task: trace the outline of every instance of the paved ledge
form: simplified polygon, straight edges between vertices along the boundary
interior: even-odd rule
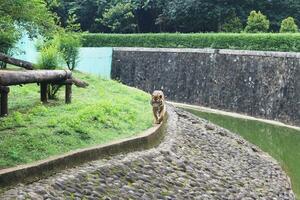
[[[229,55],[240,55],[251,56],[270,57],[277,57],[296,58],[300,58],[300,53],[294,52],[286,52],[266,51],[242,50],[221,49],[203,48],[154,48],[134,47],[116,47],[112,49],[114,50],[112,51],[143,52],[155,52],[159,53],[163,52],[168,53],[204,53],[211,54],[215,53]]]
[[[174,102],[168,101],[168,103],[175,106],[179,108],[184,108],[197,110],[199,111],[211,113],[223,115],[232,117],[237,118],[252,120],[258,121],[274,125],[279,126],[285,127],[293,129],[300,131],[300,127],[296,126],[289,125],[278,121],[271,120],[249,116],[248,115],[231,112],[220,110],[210,108],[206,107],[188,104]]]
[[[148,149],[158,145],[163,137],[163,130],[167,120],[167,116],[162,123],[151,128],[134,137],[124,139],[115,141],[107,144],[76,150],[70,152],[62,155],[57,156],[53,156],[47,159],[39,161],[29,164],[21,165],[16,167],[4,169],[0,170],[0,187],[10,186],[20,182],[26,183],[35,181],[45,177],[49,176],[54,173],[64,169],[73,167],[89,161],[95,160],[117,154],[140,150]]]

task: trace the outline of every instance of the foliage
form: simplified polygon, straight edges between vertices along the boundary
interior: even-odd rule
[[[103,13],[103,17],[101,21],[105,27],[106,26],[113,32],[124,33],[128,33],[135,32],[136,26],[134,22],[134,15],[132,12],[132,8],[130,3],[119,3],[115,5],[115,6],[108,9]]]
[[[55,27],[52,14],[47,10],[46,5],[44,1],[38,0],[20,0],[16,1],[6,0],[0,0],[0,6],[1,4],[0,13],[1,18],[5,18],[8,19],[7,24],[8,26],[12,24],[16,25],[20,28],[24,29],[29,32],[30,36],[36,36],[38,33],[43,34],[49,34],[53,30],[55,30]]]
[[[298,27],[295,22],[294,18],[290,17],[289,17],[285,19],[284,19],[281,24],[280,33],[287,33],[289,32],[294,33],[299,32],[298,29]]]
[[[0,52],[2,53],[9,54],[7,55],[11,54],[11,50],[14,46],[14,45],[17,41],[19,37],[19,36],[18,32],[17,32],[12,20],[8,17],[0,17]],[[6,68],[6,63],[2,62],[0,62],[0,68]]]
[[[42,34],[47,35],[51,34],[51,30],[55,30],[55,27],[52,14],[47,10],[45,5],[43,1],[37,0],[20,0],[16,1],[6,0],[0,0],[0,52],[7,54],[12,54],[12,50],[17,41],[20,39],[21,33],[23,31],[27,31],[31,37],[37,36],[37,34]],[[6,63],[0,62],[0,68],[6,68]]]
[[[73,14],[68,16],[67,25],[65,29],[66,31],[71,32],[79,32],[81,31],[80,24],[76,21],[78,21],[78,19],[76,15],[77,14]]]
[[[251,12],[248,18],[247,25],[245,28],[245,32],[251,33],[268,32],[270,24],[270,23],[266,16],[261,13],[260,11],[256,12],[257,11],[251,11]]]
[[[242,32],[243,28],[243,26],[240,19],[238,17],[234,17],[224,24],[223,23],[222,30],[223,32],[238,33]]]
[[[52,70],[57,68],[59,64],[59,55],[57,47],[55,44],[51,44],[42,48],[40,52],[40,57],[39,57],[37,66],[41,69],[48,69]]]
[[[266,14],[270,20],[270,28],[272,32],[278,32],[280,27],[281,20],[287,16],[295,16],[296,22],[300,22],[300,1],[290,0],[274,0],[270,1],[254,0],[242,0],[238,1],[228,0],[167,0],[128,0],[124,1],[120,0],[60,0],[59,5],[51,9],[56,14],[60,17],[61,26],[66,27],[67,21],[70,15],[75,14],[79,18],[75,21],[80,24],[82,30],[92,32],[112,32],[112,29],[104,25],[102,21],[104,13],[108,10],[112,9],[119,4],[130,4],[131,10],[134,16],[134,24],[138,27],[134,30],[137,32],[200,32],[219,32],[224,24],[228,22],[228,18],[232,19],[233,14],[240,19],[243,25],[245,25],[249,14],[251,10],[259,10]],[[130,20],[127,25],[133,24]]]
[[[264,33],[252,34],[242,33],[238,34],[232,33],[216,33],[194,34],[170,34],[167,33],[163,34],[83,34],[83,46],[88,47],[147,47],[190,48],[205,48],[228,49],[254,50],[271,51],[291,51],[300,52],[300,34],[290,34],[288,33],[284,34]]]
[[[40,58],[39,56],[37,67],[39,67],[41,69],[53,70],[57,68],[60,62],[61,57],[60,53],[58,49],[58,44],[53,40],[45,43],[43,47],[41,48],[40,53]],[[61,87],[61,85],[50,84],[52,85],[48,85],[48,98],[51,99],[55,99],[57,93]]]
[[[0,17],[0,52],[7,53],[9,49],[13,47],[14,43],[16,42],[20,35],[18,33],[15,26],[14,27],[13,22],[11,18],[6,16],[7,17]]]
[[[79,59],[79,48],[81,45],[81,41],[79,35],[75,34],[67,33],[63,33],[58,36],[58,47],[59,51],[61,54],[63,59],[67,65],[67,66],[69,70],[73,70],[75,69]]]
[[[110,142],[114,140],[130,137],[152,126],[152,118],[151,107],[149,103],[150,96],[139,90],[125,86],[114,81],[102,79],[98,77],[82,74],[77,72],[73,72],[75,76],[88,82],[90,86],[84,89],[80,88],[74,88],[72,95],[72,104],[65,104],[63,99],[64,97],[64,92],[59,92],[59,101],[51,102],[46,105],[40,104],[36,85],[32,84],[24,85],[23,87],[15,86],[11,87],[10,98],[10,116],[0,119],[0,169],[30,162],[46,158],[53,155],[58,155],[73,150]]]

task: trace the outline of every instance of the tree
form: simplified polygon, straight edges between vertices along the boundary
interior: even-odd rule
[[[10,54],[10,49],[12,49],[14,45],[17,41],[19,37],[19,35],[17,32],[12,19],[6,16],[4,17],[0,17],[0,52],[7,54]],[[0,61],[0,68],[6,68],[6,63]]]
[[[38,34],[47,34],[56,28],[55,27],[53,19],[53,15],[47,10],[45,2],[38,0],[20,0],[16,1],[10,0],[0,0],[0,14],[1,18],[5,18],[8,19],[7,25],[9,23],[16,24],[18,28],[25,30],[33,37]]]
[[[261,13],[260,11],[256,12],[257,11],[251,11],[249,17],[248,16],[247,26],[245,28],[245,32],[254,33],[263,32],[267,32],[269,30],[270,24],[270,23],[266,16]]]
[[[79,58],[79,47],[81,46],[80,39],[79,35],[77,35],[73,33],[63,33],[58,36],[58,48],[61,53],[63,59],[67,65],[67,66],[69,70],[73,70],[76,68]]]
[[[79,22],[78,24],[78,19],[76,15],[77,14],[69,14],[68,19],[66,23],[67,24],[65,28],[66,31],[73,32],[79,32],[81,31],[81,27]]]
[[[238,33],[242,32],[243,28],[243,26],[240,19],[238,17],[234,17],[224,24],[223,23],[222,30],[224,32]]]
[[[285,19],[281,22],[281,23],[280,33],[285,33],[289,32],[294,33],[298,32],[298,26],[297,26],[293,17],[289,17]]]
[[[47,10],[45,2],[38,0],[20,0],[16,1],[10,0],[0,0],[0,52],[7,54],[11,54],[13,48],[15,44],[21,36],[21,32],[27,31],[31,37],[35,37],[39,34],[46,35],[50,35],[55,28],[54,20],[53,19],[53,15]],[[0,68],[5,68],[7,64],[3,63],[0,63]]]
[[[112,32],[123,33],[129,33],[136,32],[136,25],[132,5],[129,3],[117,3],[116,5],[106,10],[103,14],[101,21],[104,25],[111,29]]]
[[[234,17],[238,17],[243,25],[246,24],[249,13],[253,10],[259,10],[268,16],[270,23],[270,31],[279,31],[281,20],[287,16],[294,16],[296,23],[300,23],[300,1],[292,0],[241,0],[237,1],[231,0],[167,0],[44,0],[53,12],[58,16],[62,27],[66,27],[68,19],[75,13],[76,17],[75,23],[80,23],[82,31],[97,32],[118,32],[117,30],[113,30],[102,22],[103,16],[108,10],[114,10],[116,5],[121,4],[130,4],[131,8],[130,12],[133,14],[133,19],[126,22],[122,26],[136,25],[136,32],[173,32],[177,31],[182,32],[214,32],[223,31],[224,27],[227,27],[230,19],[232,23],[238,22]],[[232,14],[236,14],[233,18]],[[120,19],[116,21],[122,21]]]

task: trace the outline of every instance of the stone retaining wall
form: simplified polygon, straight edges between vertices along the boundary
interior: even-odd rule
[[[125,84],[139,88],[145,91],[150,92],[156,89],[162,89],[165,93],[168,100],[199,105],[235,112],[248,114],[252,116],[261,117],[269,119],[279,120],[291,124],[300,125],[300,53],[267,52],[205,49],[162,49],[140,48],[114,48],[113,54],[112,73],[112,78],[118,79]]]

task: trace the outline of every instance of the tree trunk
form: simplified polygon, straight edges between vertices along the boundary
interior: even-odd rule
[[[32,63],[25,61],[13,58],[2,53],[0,53],[0,61],[2,61],[6,63],[14,65],[30,70],[32,70],[34,67]]]
[[[4,86],[15,85],[31,83],[37,83],[46,82],[50,83],[57,82],[62,82],[68,79],[71,79],[71,71],[67,70],[42,70],[22,71],[13,71],[1,70],[0,73],[0,85]]]

